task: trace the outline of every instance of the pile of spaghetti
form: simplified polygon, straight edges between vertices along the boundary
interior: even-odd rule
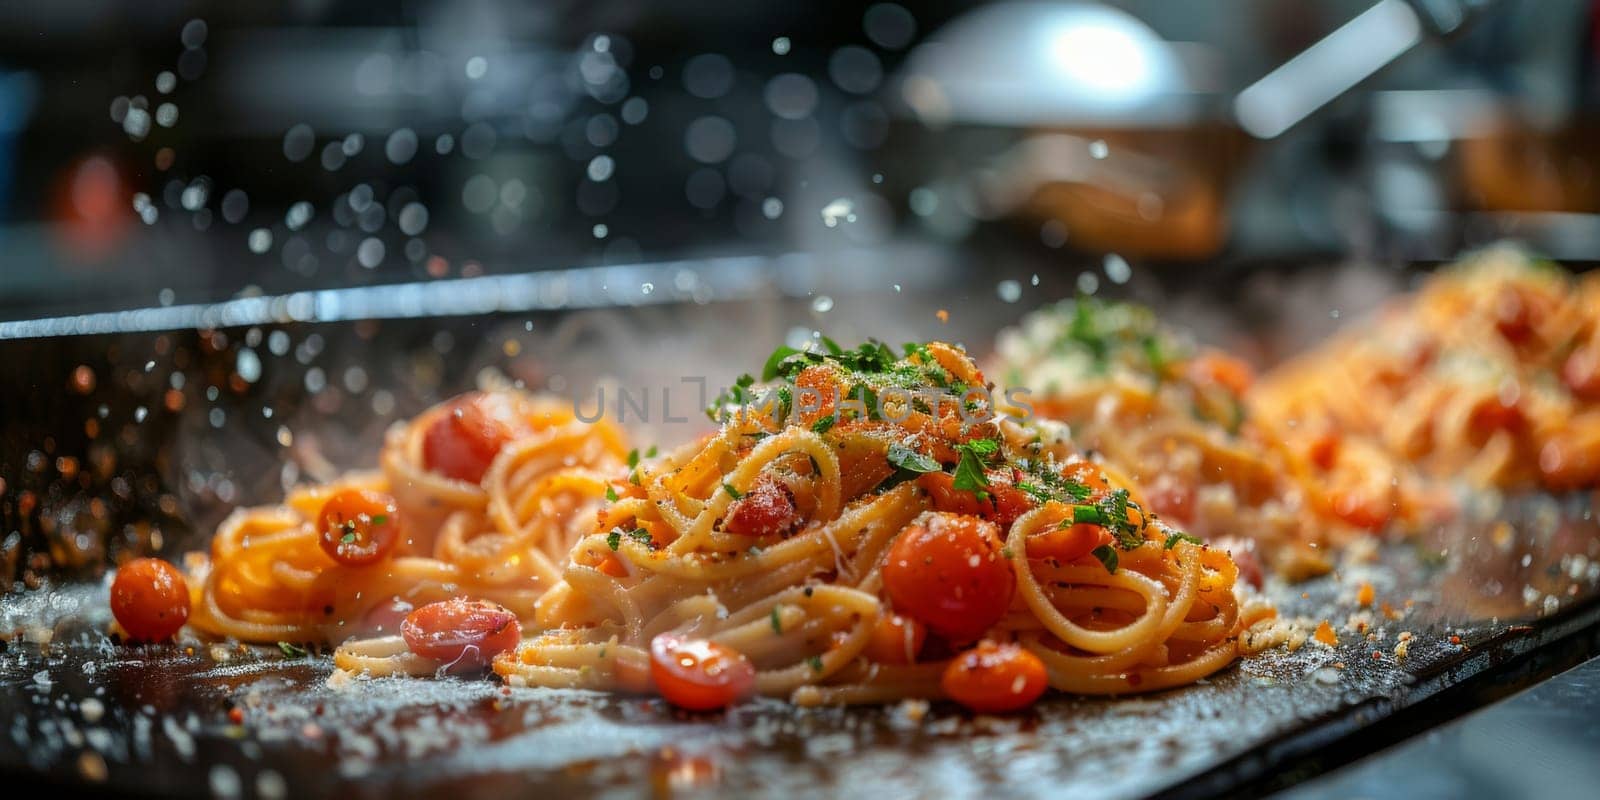
[[[1476,488],[1570,490],[1600,486],[1600,277],[1575,278],[1555,265],[1532,260],[1513,249],[1491,249],[1430,277],[1417,294],[1400,299],[1375,317],[1269,374],[1252,396],[1252,411],[1310,462],[1337,466],[1351,448],[1376,448],[1395,462],[1410,462],[1430,476],[1458,479]]]
[[[465,395],[390,430],[380,455],[381,471],[352,473],[330,484],[296,488],[280,506],[239,509],[220,525],[208,554],[190,554],[185,565],[193,597],[190,624],[204,632],[254,642],[336,642],[373,631],[392,630],[412,607],[463,595],[490,600],[520,616],[532,617],[535,601],[559,579],[570,545],[592,525],[594,510],[603,502],[608,480],[621,470],[626,448],[617,429],[605,421],[592,425],[576,421],[570,406],[508,390]]]
[[[561,581],[537,603],[537,634],[494,660],[493,669],[512,684],[659,691],[679,706],[710,709],[752,690],[804,704],[880,702],[901,698],[951,697],[976,710],[1001,711],[1027,706],[1050,688],[1079,694],[1121,694],[1188,684],[1230,664],[1241,654],[1245,629],[1273,614],[1264,604],[1246,602],[1230,555],[1164,525],[1112,471],[1074,454],[1050,425],[1028,425],[994,415],[983,375],[963,352],[947,344],[909,345],[902,356],[875,342],[847,352],[830,344],[826,352],[780,350],[767,364],[765,391],[746,375],[718,407],[721,431],[655,459],[638,463],[617,483],[594,531],[577,542]]]
[[[1384,493],[1375,507],[1347,502],[1354,490],[1339,482],[1322,480],[1305,470],[1247,415],[1245,400],[1254,376],[1248,364],[1219,351],[1200,347],[1185,336],[1158,323],[1152,311],[1141,306],[1081,297],[1033,313],[999,336],[993,372],[1010,388],[1007,392],[1038,415],[1068,424],[1073,442],[1122,470],[1145,497],[1150,510],[1202,537],[1250,537],[1223,543],[1242,559],[1258,545],[1275,573],[1293,580],[1328,571],[1335,546],[1389,522],[1395,503]]]
[[[203,632],[257,642],[335,642],[336,676],[443,673],[492,667],[508,684],[656,692],[682,708],[717,709],[756,692],[808,704],[948,697],[980,712],[1026,708],[1049,689],[1085,694],[1123,694],[1184,685],[1221,670],[1258,643],[1274,612],[1243,585],[1231,556],[1161,522],[1123,476],[1071,449],[1056,424],[996,416],[988,382],[964,352],[947,344],[908,345],[900,355],[875,342],[847,352],[828,342],[824,350],[775,352],[762,381],[746,375],[711,410],[721,430],[664,455],[629,451],[608,423],[584,424],[553,402],[510,391],[465,395],[390,430],[376,471],[293,492],[283,506],[239,510],[220,528],[209,555],[191,555],[186,575],[153,558],[125,565],[112,586],[113,612],[131,639],[167,639],[187,621]]]

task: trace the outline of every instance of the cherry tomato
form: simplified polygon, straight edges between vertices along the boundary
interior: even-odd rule
[[[1189,521],[1193,519],[1195,507],[1195,492],[1189,484],[1170,475],[1161,475],[1152,484],[1146,496],[1146,507],[1152,512],[1173,520]]]
[[[651,644],[651,675],[657,688],[665,699],[674,705],[688,710],[705,711],[724,708],[753,693],[755,688],[756,669],[742,653],[708,640],[685,638],[677,634],[665,633],[655,637]]]
[[[1533,334],[1533,326],[1530,309],[1522,293],[1513,287],[1507,287],[1496,300],[1495,313],[1495,324],[1497,329],[1507,341],[1513,344],[1522,344]]]
[[[415,654],[442,662],[451,667],[463,669],[480,668],[489,664],[493,657],[516,646],[521,638],[520,624],[513,613],[497,604],[486,601],[456,598],[425,605],[411,612],[401,626],[401,633],[409,649]]]
[[[730,533],[749,536],[761,536],[784,533],[790,530],[798,520],[792,492],[769,475],[762,475],[751,489],[730,505],[723,523],[723,529]]]
[[[1600,401],[1600,353],[1596,352],[1594,345],[1584,345],[1574,350],[1564,362],[1561,373],[1562,380],[1575,396],[1589,402]]]
[[[399,537],[400,519],[394,498],[381,492],[362,489],[347,489],[335,493],[327,499],[318,515],[319,544],[331,558],[345,566],[365,566],[381,560],[392,551]]]
[[[1064,529],[1056,528],[1030,535],[1027,540],[1027,554],[1029,558],[1052,559],[1064,563],[1074,561],[1090,554],[1095,548],[1113,542],[1113,536],[1100,525],[1089,523],[1075,523]]]
[[[1009,562],[1001,554],[1002,544],[994,522],[952,513],[932,513],[906,527],[892,544],[883,568],[884,587],[894,607],[950,641],[959,642],[972,641],[999,621],[1010,605],[1015,588],[1015,575]]]
[[[954,476],[943,472],[931,472],[920,475],[917,480],[918,485],[929,493],[935,510],[981,517],[993,521],[1003,529],[1008,529],[1015,520],[1033,507],[1034,503],[1031,497],[1021,490],[992,475],[984,497],[980,499],[975,491],[954,488]]]
[[[1212,384],[1223,387],[1236,397],[1244,395],[1254,381],[1254,372],[1249,364],[1238,358],[1220,352],[1210,351],[1197,357],[1190,364],[1187,371],[1191,380],[1200,385]]]
[[[519,419],[505,398],[481,393],[469,393],[451,402],[449,410],[432,423],[423,436],[423,461],[427,469],[452,479],[473,483],[479,483],[499,451],[508,443],[527,432],[527,424]]]
[[[1037,700],[1049,686],[1045,665],[1037,656],[1015,644],[1001,644],[985,641],[960,654],[946,667],[941,680],[941,689],[952,699],[971,710],[980,713],[1004,713],[1027,707]]]
[[[1211,542],[1212,547],[1227,552],[1238,568],[1239,578],[1257,589],[1263,588],[1264,573],[1260,557],[1254,540],[1237,536],[1225,536]]]
[[[888,613],[880,616],[874,628],[864,653],[871,661],[884,664],[912,664],[921,651],[926,638],[926,628],[915,620],[898,614]]]
[[[185,579],[176,567],[162,559],[140,558],[127,563],[118,570],[110,591],[110,605],[115,618],[125,632],[135,641],[163,641],[171,637],[185,624],[190,612],[190,596]]]
[[[1337,461],[1340,449],[1341,440],[1338,434],[1332,431],[1326,431],[1316,437],[1311,443],[1308,450],[1308,456],[1312,463],[1322,470],[1331,469]]]
[[[1375,499],[1362,490],[1354,489],[1337,493],[1332,499],[1331,509],[1335,516],[1354,526],[1373,531],[1380,531],[1386,526],[1394,514],[1392,498]]]

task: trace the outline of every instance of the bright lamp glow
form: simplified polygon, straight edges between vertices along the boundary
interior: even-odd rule
[[[1066,78],[1085,88],[1119,95],[1142,90],[1150,81],[1152,69],[1148,54],[1151,46],[1125,27],[1094,21],[1069,25],[1053,33],[1050,44],[1051,56]]]

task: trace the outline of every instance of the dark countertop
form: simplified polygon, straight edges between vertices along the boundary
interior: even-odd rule
[[[1594,659],[1518,694],[1284,794],[1293,800],[1328,800],[1359,797],[1405,797],[1414,800],[1491,798],[1553,800],[1593,798],[1600,789],[1600,659]]]

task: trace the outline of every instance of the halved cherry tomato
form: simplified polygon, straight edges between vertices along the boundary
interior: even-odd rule
[[[171,637],[185,624],[190,612],[190,597],[186,581],[177,568],[164,560],[153,558],[140,558],[127,563],[118,570],[110,591],[110,605],[114,616],[124,631],[135,641],[163,641]]]
[[[1054,559],[1063,563],[1070,562],[1089,555],[1095,548],[1113,542],[1113,536],[1100,525],[1089,523],[1075,523],[1064,529],[1054,528],[1030,535],[1027,540],[1027,554],[1029,558]]]
[[[931,472],[920,475],[917,480],[918,485],[928,492],[936,510],[981,517],[994,521],[1002,530],[1008,529],[1015,520],[1034,506],[1031,496],[994,475],[990,476],[990,486],[984,490],[985,496],[980,499],[975,491],[954,488],[954,476],[943,472]]]
[[[908,525],[892,544],[883,568],[884,587],[894,607],[952,642],[972,641],[999,621],[1010,605],[1015,588],[1015,575],[1011,565],[1001,553],[1001,541],[995,523],[970,516],[951,513],[931,513]]]
[[[1145,497],[1146,507],[1153,512],[1171,520],[1189,522],[1193,520],[1195,509],[1195,490],[1188,483],[1171,475],[1160,475],[1151,485]]]
[[[912,664],[920,653],[926,638],[926,628],[915,620],[898,614],[888,613],[880,615],[864,653],[871,661],[884,664]]]
[[[798,520],[792,492],[769,475],[763,474],[751,489],[730,505],[723,523],[723,529],[730,533],[749,536],[762,536],[784,533],[790,530]]]
[[[451,402],[449,410],[432,423],[423,436],[423,465],[431,471],[452,479],[473,483],[480,482],[495,457],[505,445],[527,432],[527,424],[519,419],[508,401],[502,397],[480,393],[468,393]]]
[[[346,566],[365,566],[381,560],[391,552],[399,537],[400,519],[394,498],[381,492],[362,489],[347,489],[335,493],[326,500],[317,517],[320,547],[333,559]]]
[[[1037,700],[1049,686],[1045,665],[1036,655],[1015,644],[998,644],[985,640],[977,646],[960,654],[946,667],[941,680],[941,689],[952,699],[971,710],[981,713],[1004,713],[1027,707]]]
[[[460,669],[480,668],[489,664],[493,657],[516,646],[521,638],[520,624],[512,612],[492,602],[455,598],[426,605],[410,612],[401,627],[401,633],[409,649],[415,654],[441,662],[450,667]]]
[[[753,693],[756,674],[754,665],[741,653],[720,644],[702,639],[688,639],[672,632],[657,635],[651,642],[651,675],[657,688],[665,699],[674,705],[688,710],[703,711],[724,708]]]

